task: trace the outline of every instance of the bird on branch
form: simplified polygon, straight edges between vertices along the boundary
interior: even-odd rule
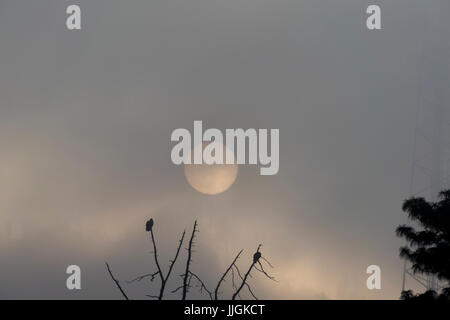
[[[151,220],[147,221],[146,226],[146,230],[147,232],[151,231],[154,224],[154,223],[153,219],[149,219]]]
[[[258,250],[253,256],[253,262],[254,264],[258,262],[261,257],[261,254]]]

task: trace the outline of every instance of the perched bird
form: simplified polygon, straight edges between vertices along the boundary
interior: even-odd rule
[[[261,257],[261,253],[258,251],[254,254],[253,259],[253,263],[257,263],[258,261]]]
[[[147,221],[146,224],[146,230],[147,232],[151,231],[152,227],[153,227],[154,223],[153,219],[151,219]]]

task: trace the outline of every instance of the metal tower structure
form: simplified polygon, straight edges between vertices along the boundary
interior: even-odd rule
[[[447,21],[450,10],[450,0],[435,0],[421,5],[427,8],[422,17],[424,22],[424,38],[422,42],[421,58],[418,66],[419,78],[417,97],[418,104],[414,137],[414,146],[410,188],[410,196],[422,196],[432,201],[436,201],[441,190],[449,188],[450,168],[450,145],[448,136],[450,124],[450,40],[449,36],[450,25]],[[402,290],[406,289],[406,279],[411,278],[417,284],[427,290],[441,291],[442,287],[435,275],[422,275],[414,274],[410,269],[405,259],[403,273]]]

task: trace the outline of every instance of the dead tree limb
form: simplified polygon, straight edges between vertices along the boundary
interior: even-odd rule
[[[253,292],[250,285],[249,285],[247,281],[245,284],[249,292],[255,300],[259,300],[258,299]],[[243,279],[243,278],[237,266],[235,264],[234,268],[235,267],[239,276],[242,281]],[[235,285],[232,286],[236,289]],[[237,296],[240,298],[240,295]]]
[[[236,285],[235,279],[235,275],[234,268],[232,268],[231,271],[231,276],[232,286],[233,290],[237,290],[238,289]],[[237,270],[240,277],[240,273],[239,270],[238,270],[236,265],[232,266],[235,267]],[[240,294],[238,294],[238,297],[241,298]],[[241,279],[242,281],[242,276]]]
[[[157,273],[160,277],[162,283],[164,283],[164,277],[158,260],[158,256],[156,244],[154,235],[153,228],[150,229],[152,243],[153,245],[153,250],[155,263],[157,267],[158,272]]]
[[[213,295],[212,293],[206,286],[199,276],[198,276],[194,273],[190,271],[189,270],[189,274],[197,280],[200,285],[200,292],[202,293],[203,290],[208,294],[211,300],[213,300]]]
[[[163,277],[163,282],[161,286],[160,297],[159,299],[161,300],[163,296],[164,290],[167,282],[170,276],[174,265],[179,255],[180,250],[182,246],[182,244],[184,240],[185,234],[186,233],[184,230],[181,238],[179,242],[179,245],[176,252],[174,259],[172,260],[168,271],[166,277]]]
[[[230,270],[232,270],[233,266],[236,262],[243,251],[244,250],[241,250],[234,259],[230,266],[228,267],[220,279],[216,287],[214,292],[214,296],[215,300],[218,300],[218,291],[220,286],[224,280]]]
[[[126,281],[128,285],[129,284],[130,284],[137,281],[139,282],[148,277],[151,277],[150,282],[153,282],[156,276],[159,272],[158,270],[157,272],[153,273],[145,274],[128,281]]]
[[[197,221],[195,221],[188,248],[188,256],[187,260],[185,273],[183,279],[183,285],[182,300],[186,300],[186,297],[188,289],[188,284],[189,268],[192,257],[192,248],[195,235],[197,227]]]
[[[174,266],[179,256],[180,251],[185,237],[186,232],[184,230],[180,240],[174,259],[170,261],[169,269],[166,275],[164,276],[162,269],[159,263],[156,243],[155,238],[153,231],[153,218],[147,222],[147,226],[146,230],[151,233],[151,237],[153,248],[155,263],[157,267],[157,271],[153,273],[150,273],[139,276],[127,282],[128,283],[132,283],[136,281],[140,282],[144,279],[150,277],[150,280],[152,283],[158,274],[161,281],[160,291],[158,296],[151,295],[147,295],[148,297],[157,298],[158,300],[162,300],[165,290],[167,282],[172,272]]]
[[[113,275],[109,265],[107,262],[105,262],[107,269],[112,279],[115,283],[118,288],[125,299],[125,300],[129,300],[128,296],[126,294],[120,285],[119,281]]]
[[[158,300],[162,300],[167,282],[169,278],[172,271],[174,265],[179,255],[179,253],[183,243],[185,235],[185,230],[183,233],[181,238],[179,242],[179,246],[178,247],[174,258],[171,262],[169,269],[166,276],[164,277],[158,262],[157,260],[156,247],[153,234],[153,231],[151,231],[152,239],[153,245],[154,243],[155,257],[155,261],[157,265],[159,271],[158,272],[160,275],[161,281],[161,285],[160,292],[158,298]]]
[[[268,261],[268,259],[262,256],[261,255],[261,259],[262,259],[272,268],[274,268],[272,264]]]
[[[160,293],[159,291],[158,300],[162,300],[167,282],[169,278],[172,271],[174,265],[177,259],[184,240],[185,234],[185,230],[183,233],[178,246],[174,259],[172,260],[167,273],[165,277],[162,270],[162,269],[159,263],[158,256],[157,248],[154,234],[153,230],[154,222],[151,218],[146,224],[146,231],[151,233],[151,237],[153,248],[154,257],[157,268],[157,272],[144,275],[139,277],[129,282],[137,281],[141,281],[143,278],[150,277],[152,282],[158,273],[161,281]],[[154,297],[156,296],[151,296]]]
[[[273,281],[277,282],[277,281],[274,277],[269,275],[264,269],[263,266],[259,260],[258,262],[257,262],[260,267],[260,269],[256,266],[255,265],[255,269],[262,273],[268,278]]]
[[[261,256],[260,249],[261,245],[259,245],[253,257],[253,261],[249,268],[247,272],[244,276],[241,284],[232,297],[232,300],[235,300],[237,295],[239,295],[240,292],[246,283],[248,276],[249,278],[250,273],[254,267],[255,265],[259,260]]]

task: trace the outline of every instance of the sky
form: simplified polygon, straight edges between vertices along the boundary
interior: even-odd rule
[[[124,283],[137,276],[154,271],[149,234],[145,232],[145,222],[152,217],[161,263],[166,271],[184,228],[189,233],[196,219],[199,227],[192,268],[212,288],[240,249],[245,250],[238,262],[241,270],[246,270],[259,243],[263,255],[272,263],[276,284],[256,272],[249,282],[260,299],[396,299],[400,296],[403,261],[397,256],[403,241],[395,236],[395,227],[407,221],[400,205],[409,196],[419,88],[429,93],[431,80],[448,85],[448,51],[431,50],[425,43],[442,47],[448,25],[438,0],[423,3],[419,1],[293,0],[213,0],[117,1],[0,0],[0,299],[122,299],[103,265],[107,261],[131,298],[140,299],[157,292],[159,283]],[[224,194],[207,195],[195,191],[185,179],[183,167],[171,163],[171,132],[179,127],[193,130],[194,120],[202,120],[204,128],[278,128],[280,132],[280,170],[276,176],[260,176],[258,167],[241,165],[234,183]],[[82,30],[66,30],[66,8],[70,4],[79,4],[82,11]],[[365,27],[367,6],[380,3],[382,30],[370,31]],[[66,267],[75,264],[82,269],[82,290],[66,289]],[[366,267],[377,264],[381,269],[381,290],[366,289]],[[186,256],[184,249],[168,287],[178,288]],[[190,297],[195,299],[208,298],[192,287]],[[232,291],[228,280],[221,298],[230,298]],[[179,299],[179,293],[168,293],[166,298]],[[432,33],[425,31],[432,20]]]

